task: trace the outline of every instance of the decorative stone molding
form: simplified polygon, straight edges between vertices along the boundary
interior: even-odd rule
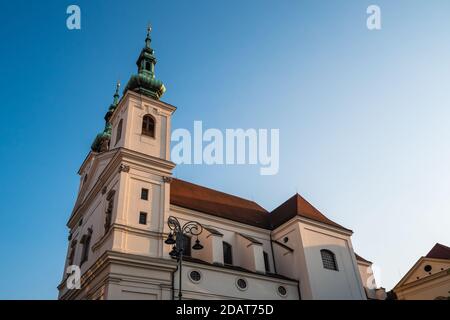
[[[107,191],[107,187],[105,185],[102,189],[101,193],[102,193],[103,196]]]
[[[121,164],[119,168],[119,172],[123,172],[128,173],[130,171],[130,167],[126,165],[122,164]]]
[[[169,176],[163,176],[163,181],[166,183],[171,183],[173,180],[173,178]]]

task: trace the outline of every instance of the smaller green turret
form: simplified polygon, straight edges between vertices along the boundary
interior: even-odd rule
[[[101,152],[108,151],[110,143],[111,138],[112,126],[110,122],[111,117],[118,104],[119,100],[119,93],[120,83],[118,82],[116,86],[116,90],[114,96],[113,102],[110,106],[104,118],[105,120],[105,127],[102,133],[98,134],[95,139],[91,146],[91,150],[95,152]]]

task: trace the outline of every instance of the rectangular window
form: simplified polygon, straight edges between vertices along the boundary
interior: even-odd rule
[[[117,129],[116,140],[115,145],[120,141],[122,133],[123,120],[122,118],[119,122],[118,127],[117,125]]]
[[[232,247],[229,243],[225,242],[223,242],[223,256],[224,264],[231,265],[233,264],[232,253]]]
[[[147,224],[147,213],[145,212],[140,212],[139,219],[139,224],[147,225],[145,224]]]
[[[270,272],[269,256],[267,252],[264,251],[263,254],[264,258],[265,270],[266,272]]]
[[[331,251],[330,250],[322,249],[320,252],[322,257],[323,267],[326,269],[338,271],[337,263],[335,254]]]
[[[186,256],[191,256],[191,237],[187,235],[183,235],[183,255]]]
[[[144,200],[148,200],[148,196],[149,190],[144,188],[142,188],[141,191],[141,199]]]

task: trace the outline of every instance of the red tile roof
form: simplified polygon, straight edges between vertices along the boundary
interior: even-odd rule
[[[367,260],[360,256],[355,252],[356,260],[359,261],[367,263],[372,264],[372,262],[368,260]]]
[[[298,193],[270,213],[255,202],[232,195],[174,178],[171,185],[170,203],[177,206],[209,214],[215,216],[270,230],[275,228],[286,222],[296,216],[300,216],[346,230],[349,230],[332,221],[326,217],[303,198]]]
[[[442,259],[450,259],[450,247],[448,247],[439,243],[436,243],[435,245],[429,252],[426,256],[427,258]]]
[[[271,212],[271,217],[273,229],[281,225],[295,216],[299,216],[303,217],[326,224],[346,230],[351,231],[329,219],[302,197],[298,194],[296,194]]]
[[[256,203],[239,197],[228,194],[204,187],[178,179],[173,179],[171,186],[170,203],[181,207],[198,211],[219,217],[267,229],[270,227],[267,211]]]

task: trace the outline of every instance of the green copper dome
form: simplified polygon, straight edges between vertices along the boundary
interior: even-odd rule
[[[111,138],[112,126],[110,122],[110,119],[119,102],[119,93],[120,83],[116,84],[116,89],[113,102],[110,106],[105,116],[105,127],[102,133],[98,134],[95,139],[91,146],[91,150],[95,152],[103,152],[109,150],[109,145]]]
[[[150,36],[151,28],[149,27],[147,32],[147,36],[145,40],[145,46],[142,50],[138,59],[136,63],[138,67],[138,75],[132,75],[125,88],[124,91],[131,90],[148,96],[154,99],[159,100],[166,90],[164,84],[159,80],[155,78],[155,72],[154,74],[155,65],[157,61],[154,55],[154,50],[150,47],[151,40]]]

